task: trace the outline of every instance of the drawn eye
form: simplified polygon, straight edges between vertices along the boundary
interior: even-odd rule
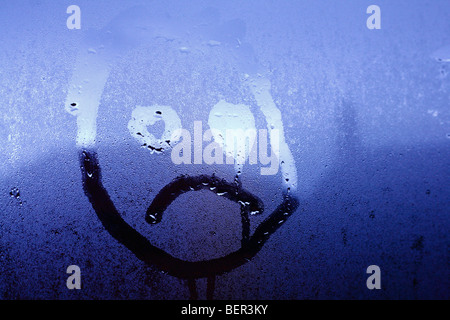
[[[147,107],[137,106],[132,113],[131,119],[127,125],[131,135],[137,139],[141,144],[141,146],[145,147],[152,152],[161,153],[166,150],[171,148],[173,144],[177,143],[180,137],[177,133],[182,129],[181,121],[177,113],[170,106],[164,106],[155,105]],[[160,137],[156,137],[149,129],[158,125],[164,122],[164,128]]]

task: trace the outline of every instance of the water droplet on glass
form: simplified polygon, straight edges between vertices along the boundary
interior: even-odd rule
[[[9,194],[11,195],[9,196],[16,198],[17,200],[20,196],[20,192],[19,188],[15,187],[11,189]]]
[[[157,222],[156,215],[149,214],[147,218],[147,222],[151,224],[156,224]]]
[[[73,112],[79,110],[78,105],[76,102],[74,102],[70,104],[70,112]]]

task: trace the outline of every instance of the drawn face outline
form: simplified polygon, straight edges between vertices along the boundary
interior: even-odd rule
[[[93,54],[89,38],[87,46],[82,48],[79,55],[76,70],[73,75],[66,102],[66,109],[77,118],[78,133],[77,137],[84,190],[102,223],[111,235],[128,248],[142,261],[154,265],[170,274],[190,281],[191,293],[193,297],[192,280],[205,277],[212,280],[216,275],[228,272],[250,260],[262,247],[267,240],[298,207],[298,201],[296,196],[297,182],[297,174],[294,159],[285,141],[281,112],[276,106],[270,94],[271,85],[269,79],[254,70],[261,70],[260,66],[250,66],[253,72],[245,75],[250,78],[248,82],[262,114],[265,116],[268,129],[281,131],[279,157],[284,192],[283,201],[256,229],[251,237],[247,225],[249,210],[263,210],[262,202],[238,184],[226,182],[213,176],[179,177],[164,187],[155,198],[147,211],[146,220],[151,223],[161,219],[163,211],[181,193],[199,190],[204,186],[214,186],[215,192],[227,190],[230,195],[229,199],[236,202],[240,199],[246,199],[246,205],[240,207],[243,224],[243,236],[240,249],[223,257],[206,261],[190,262],[178,259],[150,244],[150,242],[127,224],[121,217],[102,184],[100,167],[95,149],[96,119],[101,96],[114,60],[116,45],[113,38],[110,44],[111,49],[101,48],[103,52]],[[89,84],[82,92],[79,88],[86,75],[91,75]],[[126,41],[118,39],[126,45],[119,45],[121,50],[127,50],[134,40]],[[157,212],[161,216],[154,216]],[[144,34],[144,39],[149,34]],[[174,196],[170,197],[171,192]]]

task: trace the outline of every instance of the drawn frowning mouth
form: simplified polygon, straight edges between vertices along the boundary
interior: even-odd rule
[[[165,210],[177,197],[186,192],[202,190],[209,190],[232,201],[239,203],[241,207],[242,231],[241,248],[222,257],[208,260],[191,262],[176,258],[165,251],[151,244],[149,240],[128,224],[120,215],[102,183],[101,172],[96,151],[84,149],[80,153],[80,161],[84,191],[91,203],[99,219],[107,231],[118,241],[135,254],[138,259],[171,275],[183,279],[187,279],[192,299],[196,299],[195,279],[202,278],[208,278],[207,298],[212,298],[214,287],[215,276],[231,271],[249,261],[257,254],[269,238],[286,220],[297,209],[299,204],[298,199],[286,192],[282,202],[255,230],[251,236],[249,215],[264,212],[263,204],[261,200],[246,190],[239,184],[231,183],[213,176],[202,175],[198,176],[183,176],[176,178],[162,189],[153,200],[148,209],[145,218],[148,223],[153,224],[160,222]]]

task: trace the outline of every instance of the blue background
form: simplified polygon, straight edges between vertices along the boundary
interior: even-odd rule
[[[432,53],[450,43],[450,1],[419,1],[269,1],[1,1],[0,5],[0,297],[4,299],[185,299],[190,297],[185,281],[166,275],[153,267],[145,265],[104,230],[83,191],[76,143],[76,119],[63,109],[78,51],[85,35],[101,29],[127,8],[142,4],[149,8],[149,20],[162,16],[168,19],[196,21],[202,8],[214,6],[221,15],[208,22],[211,26],[238,18],[245,23],[245,41],[251,45],[260,64],[270,71],[273,98],[282,113],[287,142],[294,156],[298,172],[300,207],[250,262],[216,279],[215,299],[449,299],[450,117],[450,64],[429,58]],[[190,44],[188,36],[175,40],[151,39],[118,59],[103,92],[98,119],[98,153],[106,189],[125,220],[158,246],[177,257],[193,261],[218,257],[239,248],[240,228],[239,206],[205,191],[182,195],[165,214],[165,220],[155,227],[144,223],[145,210],[159,190],[179,174],[214,173],[231,180],[234,167],[174,166],[169,154],[155,155],[139,147],[126,127],[136,105],[168,104],[177,111],[185,127],[190,131],[194,120],[206,120],[211,107],[223,97],[230,102],[256,106],[248,91],[243,89],[230,59],[213,48],[194,47],[187,53],[178,49]],[[263,200],[268,214],[282,201],[281,176],[260,177],[258,168],[246,166],[242,177],[244,186]],[[66,289],[66,267],[73,264],[81,266],[82,290]],[[367,30],[367,7],[372,4],[381,6],[382,30]],[[68,30],[66,8],[72,4],[81,6],[82,30]],[[381,267],[382,290],[368,290],[366,268],[373,264]],[[198,280],[200,299],[205,296],[206,280]],[[265,217],[251,217],[252,231]],[[261,125],[261,115],[254,114]]]

